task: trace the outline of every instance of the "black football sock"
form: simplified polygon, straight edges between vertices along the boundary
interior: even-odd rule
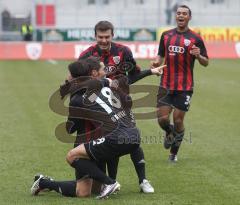
[[[177,155],[178,152],[182,141],[184,136],[184,129],[182,132],[178,132],[174,131],[174,142],[171,147],[170,152],[172,154]]]
[[[135,169],[137,173],[139,180],[139,184],[142,183],[143,180],[146,179],[145,170],[145,164],[144,155],[143,151],[141,147],[139,147],[139,148],[135,150],[135,151],[130,154],[132,162],[134,163]]]
[[[50,190],[51,191],[53,190],[57,192],[58,193],[62,194],[63,196],[72,197],[76,197],[76,181],[53,181],[46,179],[41,179],[39,185],[41,189],[46,189],[46,188]]]
[[[171,125],[169,120],[167,121],[168,120],[161,122],[160,125],[162,129],[168,133],[172,132],[173,130],[173,126]]]
[[[119,158],[117,158],[107,161],[107,165],[108,173],[109,177],[116,180],[117,172],[118,168]]]
[[[81,159],[74,160],[72,164],[70,165],[73,167],[77,170],[78,174],[79,177],[81,176],[82,177],[89,176],[89,177],[94,179],[104,184],[112,184],[116,182],[116,181],[107,176],[104,172],[100,170],[96,164],[96,163],[87,159],[83,159],[79,158]],[[80,178],[78,178],[78,179],[82,179]]]
[[[97,165],[100,170],[102,170],[106,175],[106,162],[96,162]]]

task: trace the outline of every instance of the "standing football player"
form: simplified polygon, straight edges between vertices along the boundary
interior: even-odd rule
[[[192,97],[194,84],[193,79],[193,69],[196,58],[200,64],[207,67],[209,62],[206,49],[202,38],[196,33],[189,29],[188,24],[192,17],[191,9],[186,5],[182,5],[177,8],[176,15],[176,19],[177,27],[173,29],[163,32],[160,41],[158,55],[156,59],[152,64],[153,67],[161,65],[164,61],[167,66],[164,70],[162,77],[161,75],[160,89],[159,87],[157,106],[158,122],[160,126],[166,133],[164,140],[164,147],[170,150],[169,160],[172,162],[177,162],[177,156],[184,134],[184,120],[185,114],[189,109],[191,98]],[[170,122],[170,115],[173,111],[173,126]],[[167,89],[167,95],[165,94]]]

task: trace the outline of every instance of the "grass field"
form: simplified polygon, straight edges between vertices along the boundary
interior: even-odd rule
[[[59,62],[55,64],[45,61],[38,62],[32,61],[0,61],[0,114],[1,118],[0,125],[0,204],[35,205],[47,204],[51,205],[62,204],[142,204],[146,205],[155,204],[165,204],[172,205],[189,204],[230,205],[240,204],[240,122],[239,118],[240,114],[240,68],[240,60],[211,60],[209,68],[200,67],[196,62],[195,73],[195,92],[192,99],[191,109],[187,114],[185,123],[186,129],[186,139],[183,143],[179,155],[179,162],[174,165],[167,163],[168,151],[164,150],[162,144],[143,144],[147,166],[147,174],[155,189],[155,194],[149,195],[140,194],[134,168],[128,156],[124,157],[120,160],[118,179],[122,186],[121,192],[107,200],[99,201],[93,198],[86,199],[66,198],[54,193],[44,193],[37,197],[30,196],[30,188],[34,174],[40,172],[52,176],[56,179],[74,179],[73,171],[65,161],[65,155],[72,145],[59,142],[54,135],[54,128],[66,119],[52,112],[48,105],[49,97],[59,86],[66,74],[66,67],[68,62]],[[159,139],[162,134],[155,120],[142,120],[137,122],[144,136],[155,136]],[[154,76],[142,80],[138,84],[151,84],[158,85],[160,79]],[[138,61],[143,67],[148,65],[149,61]]]

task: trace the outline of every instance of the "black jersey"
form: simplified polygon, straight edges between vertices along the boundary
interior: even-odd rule
[[[94,124],[96,123],[97,125],[101,124],[102,135],[106,136],[114,131],[115,133],[118,131],[124,134],[124,130],[131,128],[136,129],[136,125],[131,109],[132,102],[131,98],[128,94],[128,84],[126,83],[127,79],[126,77],[116,79],[117,83],[115,88],[110,88],[108,85],[108,80],[89,80],[83,84],[82,88],[75,92],[72,96],[70,102],[69,113],[69,117],[68,121],[71,122],[71,126],[68,128],[70,133],[78,129],[82,119],[89,120]],[[119,136],[115,135],[108,135],[114,140],[118,140]],[[132,135],[133,138],[137,136]]]

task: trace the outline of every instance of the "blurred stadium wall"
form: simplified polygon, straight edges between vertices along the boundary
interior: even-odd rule
[[[39,49],[41,46],[41,53],[48,44],[47,42],[57,42],[68,41],[62,49],[68,49],[70,46],[74,53],[74,58],[83,49],[91,43],[80,43],[85,42],[94,41],[93,27],[99,20],[109,20],[115,25],[115,40],[127,42],[137,57],[142,58],[146,57],[151,58],[156,55],[157,45],[162,31],[171,28],[175,25],[174,15],[177,5],[182,4],[186,4],[192,9],[193,17],[190,23],[191,28],[200,34],[207,43],[213,57],[226,58],[230,57],[234,58],[240,55],[240,19],[240,0],[139,0],[17,0],[0,0],[0,22],[0,39],[1,43],[0,48],[0,59],[7,57],[1,54],[12,45],[16,46],[21,50],[20,43],[15,44],[9,43],[9,41],[22,41],[22,36],[20,31],[23,23],[31,24],[33,27],[33,41],[44,41],[44,44],[40,43],[28,46],[31,52],[35,52],[35,58],[39,55]],[[228,51],[229,55],[226,52],[218,55],[218,49]],[[57,58],[61,59],[65,57],[59,54]],[[70,41],[77,42],[77,45],[69,42]],[[12,51],[7,50],[9,54]],[[72,55],[65,58],[71,58]],[[8,41],[8,43],[3,42]]]

